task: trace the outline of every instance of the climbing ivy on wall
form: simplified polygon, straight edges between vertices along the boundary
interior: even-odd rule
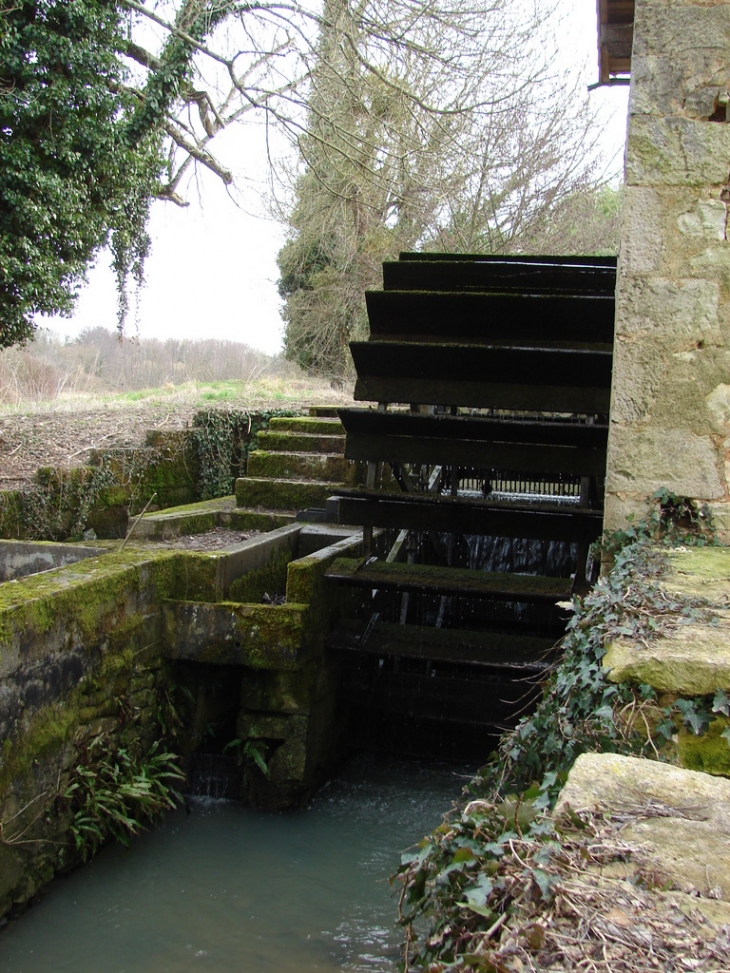
[[[690,501],[662,489],[655,494],[650,518],[603,539],[603,549],[615,558],[612,569],[584,599],[575,598],[559,662],[545,684],[537,709],[503,737],[497,751],[466,788],[462,805],[446,816],[443,824],[422,842],[416,855],[406,855],[396,877],[401,885],[399,910],[406,937],[406,967],[432,970],[473,969],[471,952],[480,935],[488,939],[507,918],[514,891],[500,872],[515,844],[528,839],[534,846],[531,860],[520,877],[519,888],[549,899],[551,881],[543,865],[560,849],[560,839],[545,812],[553,806],[576,758],[584,752],[612,752],[662,758],[662,748],[682,726],[700,734],[716,714],[730,714],[730,702],[722,691],[706,699],[678,700],[662,708],[652,687],[609,683],[601,663],[608,645],[617,636],[645,643],[687,621],[713,622],[714,608],[703,600],[669,593],[659,582],[667,564],[662,545],[713,543],[712,527],[706,512]],[[425,917],[429,927],[426,936],[419,935]],[[477,968],[507,969],[487,964]]]
[[[193,444],[198,456],[201,500],[225,496],[233,492],[236,477],[245,475],[248,453],[255,448],[258,433],[267,429],[271,417],[296,415],[295,411],[273,410],[252,414],[245,410],[216,410],[199,411],[193,418]]]

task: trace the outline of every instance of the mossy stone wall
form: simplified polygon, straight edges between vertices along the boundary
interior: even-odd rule
[[[727,40],[730,35],[730,5],[702,0],[636,0],[622,233],[619,254],[613,377],[606,491],[606,527],[623,528],[629,515],[645,516],[647,498],[660,488],[707,503],[724,539],[730,539],[730,391],[727,350],[730,339],[730,246],[726,229],[730,196],[730,128],[727,104]]]
[[[122,551],[89,558],[63,568],[0,584],[0,916],[28,901],[57,872],[72,867],[79,859],[68,836],[73,811],[65,795],[74,767],[84,763],[90,742],[102,733],[109,746],[133,747],[142,756],[175,725],[177,750],[185,754],[202,744],[207,724],[219,723],[218,754],[237,737],[242,748],[248,741],[264,746],[269,764],[268,779],[255,767],[241,767],[246,799],[264,807],[284,807],[304,801],[331,771],[340,745],[336,730],[338,673],[337,659],[325,651],[325,635],[339,604],[325,588],[324,571],[336,556],[353,552],[359,541],[346,540],[287,565],[286,604],[247,604],[226,600],[242,574],[240,589],[249,596],[274,581],[282,586],[283,558],[294,558],[298,526],[282,528],[276,538],[265,538],[244,564],[242,552]],[[252,578],[245,583],[245,569],[250,567]]]

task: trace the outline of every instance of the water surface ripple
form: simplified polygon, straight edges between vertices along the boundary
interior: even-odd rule
[[[349,763],[343,774],[324,788],[305,811],[282,814],[258,813],[228,802],[195,802],[189,815],[180,809],[126,850],[118,846],[107,846],[90,865],[55,883],[43,900],[0,933],[0,973],[283,973],[336,973],[393,973],[398,956],[399,931],[395,926],[396,904],[387,880],[399,863],[401,853],[434,827],[460,792],[468,769],[359,756]]]

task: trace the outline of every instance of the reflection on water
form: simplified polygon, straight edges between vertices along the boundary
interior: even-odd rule
[[[55,884],[44,899],[0,935],[0,973],[240,973],[304,973],[344,971],[351,973],[393,972],[398,955],[399,932],[394,925],[396,906],[386,879],[398,865],[400,853],[433,827],[461,790],[467,769],[360,756],[353,760],[339,778],[325,787],[305,811],[276,815],[253,812],[225,802],[195,803],[188,817],[182,809],[169,816],[164,825],[135,841],[130,852],[116,845],[105,848],[91,864]]]

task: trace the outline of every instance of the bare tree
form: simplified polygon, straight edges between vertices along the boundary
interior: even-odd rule
[[[373,54],[371,33],[360,31],[362,5],[345,0],[326,0],[316,63],[310,78],[308,132],[298,140],[303,164],[291,207],[285,214],[291,233],[279,256],[280,291],[285,300],[286,354],[304,366],[335,377],[345,376],[349,366],[348,341],[366,333],[364,290],[379,284],[380,262],[412,247],[460,252],[533,252],[545,238],[544,228],[558,221],[566,232],[551,234],[553,252],[582,249],[568,223],[589,213],[576,202],[593,200],[603,183],[596,145],[601,130],[574,73],[562,73],[555,65],[556,44],[550,32],[559,26],[548,9],[501,0],[480,5],[478,23],[470,21],[474,6],[430,4],[431,18],[409,24],[408,45]],[[461,27],[446,40],[439,38],[436,9]]]

